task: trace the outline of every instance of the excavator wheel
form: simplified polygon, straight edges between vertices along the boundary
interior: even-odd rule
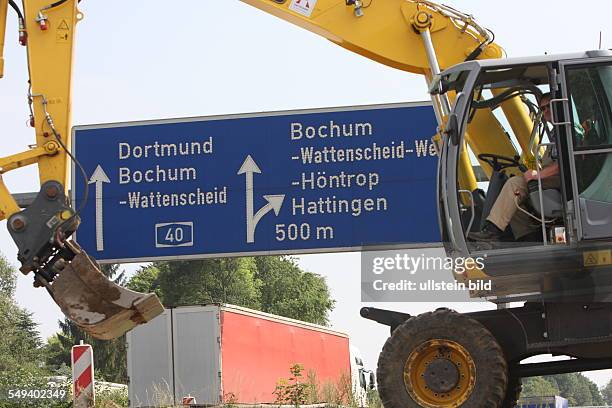
[[[453,407],[476,408],[500,408],[504,401],[508,380],[507,364],[502,350],[495,338],[485,327],[475,320],[448,309],[441,309],[413,317],[396,328],[384,346],[379,358],[377,373],[380,397],[385,408],[442,408]]]
[[[514,375],[510,374],[508,378],[508,383],[505,397],[503,402],[500,408],[515,408],[520,397],[522,390],[522,382],[520,378]]]

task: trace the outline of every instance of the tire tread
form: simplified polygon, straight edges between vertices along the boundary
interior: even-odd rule
[[[403,368],[411,350],[423,342],[435,338],[440,338],[442,333],[446,339],[456,341],[469,350],[476,364],[477,377],[474,389],[462,408],[499,408],[505,401],[508,381],[506,360],[503,351],[494,337],[482,324],[475,320],[449,309],[443,308],[412,317],[396,328],[383,347],[378,361],[377,374],[380,398],[385,408],[417,408],[422,407],[410,397],[403,383]],[[486,373],[483,378],[478,373]]]

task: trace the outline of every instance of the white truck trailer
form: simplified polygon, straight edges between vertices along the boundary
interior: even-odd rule
[[[338,384],[343,376],[350,381],[353,392],[360,406],[365,406],[367,388],[372,385],[357,350],[349,345],[349,336],[325,327],[232,305],[212,305],[171,308],[148,323],[137,327],[127,334],[129,390],[130,407],[138,408],[168,404],[180,404],[184,397],[190,396],[199,404],[215,405],[225,403],[263,404],[276,402],[274,391],[279,379],[290,377],[289,369],[294,363],[304,366],[304,381],[308,372],[315,372],[318,384]]]

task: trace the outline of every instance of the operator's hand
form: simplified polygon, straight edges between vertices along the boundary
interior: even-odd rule
[[[527,170],[523,175],[524,179],[527,183],[532,180],[537,180],[538,177],[537,176],[538,174],[536,170]]]

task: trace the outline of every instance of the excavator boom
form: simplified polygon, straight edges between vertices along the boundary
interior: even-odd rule
[[[0,0],[0,40],[4,40],[7,9],[14,9],[19,22],[19,40],[27,49],[30,80],[28,95],[31,114],[30,122],[35,131],[36,144],[28,151],[0,158],[0,174],[30,164],[38,164],[41,190],[31,207],[22,210],[0,179],[0,219],[7,219],[8,228],[18,247],[22,273],[35,273],[37,285],[45,286],[65,313],[88,330],[101,336],[120,334],[123,329],[108,334],[99,334],[93,326],[113,321],[118,316],[125,316],[131,323],[118,325],[126,330],[162,311],[161,305],[151,297],[131,294],[117,297],[124,290],[103,279],[95,264],[86,261],[86,254],[68,239],[79,226],[79,209],[72,208],[67,197],[68,165],[73,160],[77,171],[83,171],[72,155],[69,136],[70,130],[72,65],[76,25],[84,16],[78,9],[78,0],[23,0],[22,10],[13,0]],[[367,4],[360,0],[243,0],[244,2],[317,34],[349,50],[394,68],[424,76],[429,84],[440,70],[467,59],[482,58],[500,58],[504,52],[493,41],[491,33],[476,23],[472,17],[446,6],[423,0],[370,0]],[[504,135],[504,130],[491,111],[481,110],[472,118],[466,139],[474,153],[489,152],[513,156],[516,150]],[[527,144],[531,131],[531,121],[517,97],[502,103],[502,108],[512,120],[511,125],[521,144]],[[461,159],[460,183],[471,192],[476,189],[476,180],[467,152]],[[432,97],[441,129],[446,122],[450,103],[445,94]],[[118,301],[130,297],[132,306]],[[146,306],[144,311],[135,306],[143,302]],[[82,311],[96,312],[96,319]],[[70,275],[82,277],[68,279]]]
[[[502,48],[493,42],[493,34],[478,24],[473,17],[449,7],[426,0],[373,0],[368,2],[357,0],[240,0],[246,3],[321,36],[355,53],[394,68],[424,76],[428,84],[439,71],[470,59],[490,59],[501,58],[504,54]],[[471,121],[466,139],[475,156],[488,151],[512,157],[518,154],[508,139],[503,137],[505,131],[491,111],[478,111]],[[523,150],[527,151],[533,124],[520,98],[513,98],[505,102],[501,106]],[[460,164],[462,170],[460,180],[462,189],[473,191],[478,187],[469,157],[466,152]],[[443,127],[447,119],[449,102],[434,95],[432,99],[439,125]],[[482,162],[485,172],[490,172]]]
[[[30,124],[35,130],[36,144],[29,150],[0,159],[0,174],[34,163],[38,164],[41,189],[36,198],[27,208],[21,209],[0,178],[0,219],[7,219],[8,230],[18,247],[18,258],[22,265],[20,269],[24,274],[35,273],[35,286],[45,286],[64,314],[95,338],[108,339],[118,337],[138,324],[148,321],[163,311],[162,305],[154,294],[147,295],[131,291],[116,285],[104,276],[95,262],[70,239],[80,222],[79,209],[73,209],[67,196],[69,161],[75,160],[71,153],[70,130],[72,66],[76,25],[84,17],[77,8],[77,0],[60,0],[50,3],[46,0],[24,0],[23,12],[13,0],[0,0],[0,40],[4,40],[7,7],[11,6],[18,18],[20,43],[27,46],[29,74],[28,100],[31,114]],[[3,61],[0,55],[0,73]]]
[[[379,1],[373,0],[364,5],[348,4],[346,0],[288,1],[260,0],[241,0],[244,2],[317,34],[349,50],[394,68],[422,75],[430,75],[430,68],[426,50],[421,40],[419,32],[413,27],[417,15],[421,10],[431,16],[431,27],[429,27],[434,43],[440,47],[439,64],[442,69],[463,61],[481,45],[484,58],[501,58],[502,49],[491,41],[490,34],[469,16],[452,9],[428,1],[394,0]]]

